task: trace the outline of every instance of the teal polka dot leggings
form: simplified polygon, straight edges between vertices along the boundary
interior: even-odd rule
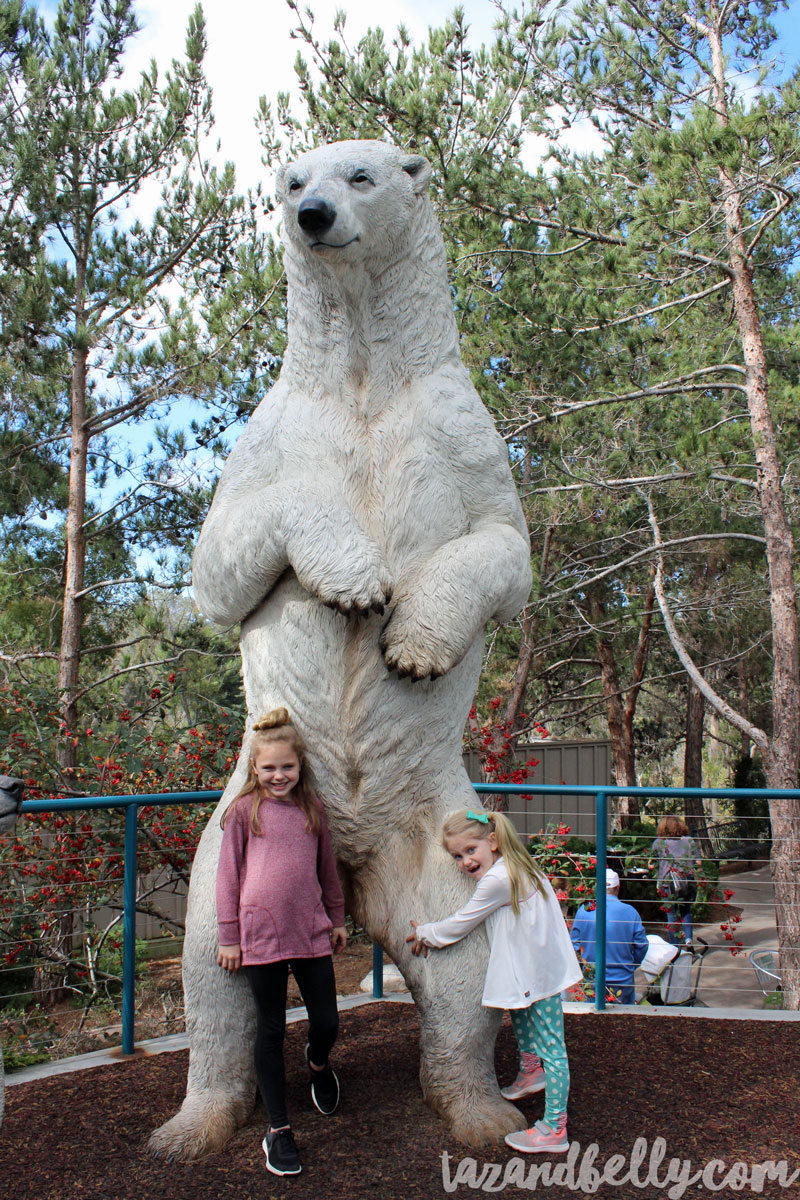
[[[511,1021],[520,1051],[537,1055],[541,1060],[545,1075],[545,1104],[544,1121],[554,1129],[560,1116],[566,1113],[570,1076],[564,1036],[563,1011],[560,995],[555,995],[535,1002],[526,1009],[510,1010]]]

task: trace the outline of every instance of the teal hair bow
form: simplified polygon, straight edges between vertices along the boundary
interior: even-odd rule
[[[482,824],[489,825],[489,816],[485,813],[477,813],[471,810],[467,810],[466,815],[468,819],[473,820]]]

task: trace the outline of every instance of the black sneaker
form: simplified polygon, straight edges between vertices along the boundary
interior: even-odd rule
[[[313,1103],[320,1113],[324,1115],[332,1115],[338,1107],[340,1095],[338,1078],[328,1063],[322,1070],[314,1070],[310,1064],[309,1045],[307,1044],[305,1050],[311,1077],[311,1095]]]
[[[263,1140],[262,1145],[266,1158],[266,1166],[268,1171],[277,1176],[294,1175],[301,1173],[301,1166],[298,1152],[294,1137],[290,1128],[276,1131],[269,1131]]]

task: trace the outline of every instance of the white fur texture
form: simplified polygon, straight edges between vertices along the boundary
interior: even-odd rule
[[[461,758],[461,733],[478,681],[486,620],[512,618],[527,600],[530,583],[528,532],[510,474],[506,449],[461,363],[441,233],[425,192],[431,168],[425,160],[379,142],[342,142],[315,149],[279,173],[278,192],[283,208],[289,300],[288,347],[280,379],[255,412],[228,460],[194,554],[194,588],[200,610],[223,626],[240,621],[245,690],[251,719],[278,705],[286,704],[306,739],[320,793],[324,797],[350,911],[401,968],[416,1001],[421,1029],[421,1080],[427,1099],[463,1141],[477,1146],[520,1126],[520,1114],[499,1095],[493,1068],[493,1045],[499,1018],[479,1004],[488,952],[482,932],[426,959],[412,957],[405,943],[412,919],[433,920],[457,908],[471,891],[438,842],[444,812],[475,801]],[[192,877],[183,970],[191,1051],[187,1098],[178,1115],[152,1136],[152,1151],[184,1159],[220,1145],[252,1107],[255,1085],[251,1056],[253,1013],[246,982],[215,967],[214,880],[221,836],[216,815],[203,834]],[[326,230],[307,232],[298,221],[304,203],[335,215]],[[221,808],[242,784],[248,737]]]

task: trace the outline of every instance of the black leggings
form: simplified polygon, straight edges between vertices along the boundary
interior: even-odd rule
[[[338,1014],[332,957],[328,955],[320,958],[303,958],[246,966],[245,971],[257,1006],[257,1025],[254,1057],[259,1088],[273,1128],[279,1128],[289,1124],[286,1106],[285,1087],[284,1046],[288,973],[290,964],[308,1013],[309,1021],[308,1040],[311,1061],[318,1066],[325,1065],[338,1033]]]

